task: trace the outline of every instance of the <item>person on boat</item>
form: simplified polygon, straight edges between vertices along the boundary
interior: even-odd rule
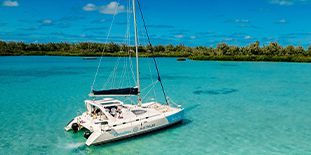
[[[116,108],[112,107],[114,108],[111,108],[111,110],[110,114],[114,117],[116,116],[117,112],[116,113]]]
[[[101,111],[101,110],[97,108],[96,107],[95,114],[100,115]]]
[[[121,110],[118,114],[118,118],[117,116],[118,119],[123,119],[122,112]]]
[[[122,107],[120,106],[118,106],[116,112],[117,116],[116,114],[116,118],[121,119],[123,119],[122,112]]]
[[[96,111],[95,107],[94,106],[91,113],[94,115]]]
[[[98,114],[99,111],[100,113],[100,110],[94,106],[92,112],[91,113],[93,118],[96,119]]]

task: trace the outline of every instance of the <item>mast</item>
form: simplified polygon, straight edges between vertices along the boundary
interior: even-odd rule
[[[140,89],[141,91],[140,84],[140,79],[139,66],[139,62],[138,57],[139,59],[138,52],[138,33],[137,29],[136,14],[136,0],[132,0],[134,21],[134,25],[135,37],[135,42],[136,58],[136,73],[137,81],[138,93],[137,98],[138,96],[138,105],[141,106],[142,102],[142,100],[140,94]]]

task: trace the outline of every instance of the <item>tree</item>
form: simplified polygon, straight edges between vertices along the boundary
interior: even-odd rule
[[[170,44],[165,47],[167,52],[173,52],[174,51],[175,53],[176,49],[175,46],[171,44]]]
[[[151,54],[154,50],[153,46],[149,45],[146,45],[146,50],[147,52],[151,52]]]
[[[284,54],[287,55],[291,55],[295,54],[295,47],[291,45],[287,46],[284,50]]]
[[[278,55],[279,52],[283,50],[281,46],[277,43],[276,42],[272,42],[268,45],[270,46],[265,46],[262,51],[263,55]]]
[[[229,55],[239,55],[240,53],[240,48],[237,46],[230,46],[228,52],[229,53],[231,54]]]
[[[305,51],[303,47],[301,46],[299,46],[295,48],[295,52],[294,55],[304,55],[305,53]]]
[[[260,45],[259,41],[254,42],[256,43],[252,43],[245,49],[249,52],[246,53],[249,53],[253,55],[260,55],[261,54]]]
[[[229,50],[229,46],[225,43],[220,43],[219,45],[218,43],[216,50],[217,50],[217,54],[220,55],[230,55]]]
[[[164,52],[165,51],[165,47],[162,45],[157,45],[159,46],[155,46],[154,49],[155,52]]]
[[[113,43],[108,43],[110,44],[106,44],[105,52],[112,53],[121,51],[120,50],[120,48],[117,44]]]
[[[7,43],[3,41],[0,41],[0,55],[5,55],[5,54],[7,51]]]
[[[311,44],[308,48],[307,53],[308,56],[311,56]]]

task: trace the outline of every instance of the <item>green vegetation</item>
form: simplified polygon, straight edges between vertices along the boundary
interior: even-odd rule
[[[306,50],[300,46],[296,47],[291,45],[286,47],[282,47],[277,43],[273,42],[266,46],[260,46],[259,41],[256,42],[244,47],[232,46],[222,43],[218,44],[216,48],[202,46],[194,47],[187,47],[183,45],[169,45],[165,46],[161,45],[153,46],[139,46],[140,55],[147,57],[153,55],[157,57],[184,57],[195,60],[211,60],[234,61],[275,61],[298,62],[311,62],[311,46]],[[110,44],[92,43],[84,42],[75,44],[65,43],[45,43],[47,44],[37,43],[9,42],[0,41],[0,56],[7,56],[12,55],[16,56],[23,55],[44,55],[67,56],[101,56],[103,52],[103,56],[128,56],[128,52],[124,51],[134,51],[134,48],[122,44],[108,43]]]

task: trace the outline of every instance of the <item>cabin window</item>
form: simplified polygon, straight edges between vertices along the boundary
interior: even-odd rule
[[[107,125],[109,123],[107,122],[101,122],[101,125]]]
[[[147,112],[148,111],[142,110],[132,110],[132,112],[136,115],[141,115]]]
[[[118,102],[106,102],[102,103],[99,104],[103,105],[116,104],[121,104]]]

